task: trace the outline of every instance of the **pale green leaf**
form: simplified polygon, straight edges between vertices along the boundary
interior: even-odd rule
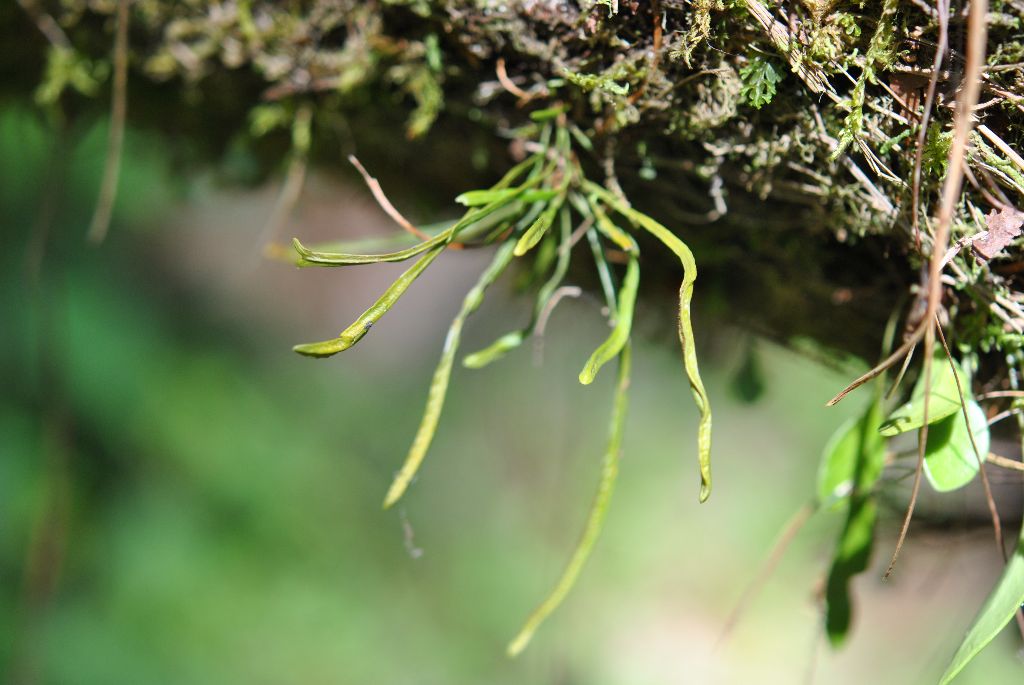
[[[933,360],[931,374],[930,395],[928,405],[928,424],[936,423],[956,412],[960,411],[961,405],[956,379],[947,358],[943,355],[937,355]],[[917,380],[909,401],[895,410],[881,427],[880,431],[882,435],[891,436],[919,428],[924,424],[924,404],[925,380],[923,376]],[[969,387],[962,371],[957,365],[957,375],[960,379],[960,386],[965,389]]]
[[[933,488],[941,493],[964,487],[975,478],[980,468],[979,456],[983,461],[989,452],[990,436],[985,412],[973,399],[967,399],[967,412],[974,437],[973,446],[962,411],[958,412],[929,427],[925,457],[924,471]]]
[[[485,292],[500,276],[512,260],[514,243],[508,240],[498,248],[491,263],[465,297],[459,312],[453,320],[446,336],[441,357],[431,382],[424,414],[405,461],[393,481],[384,499],[384,508],[389,508],[404,494],[423,461],[435,434],[444,404],[454,361],[460,343],[462,330],[465,320],[478,309],[483,300]]]

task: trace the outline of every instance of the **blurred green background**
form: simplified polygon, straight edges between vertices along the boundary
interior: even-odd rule
[[[876,568],[858,580],[854,634],[845,649],[833,653],[822,638],[819,591],[841,516],[812,519],[727,641],[720,640],[727,617],[787,520],[811,496],[820,449],[835,426],[860,409],[858,397],[828,411],[822,404],[848,377],[726,326],[702,334],[706,378],[716,406],[715,493],[698,506],[694,437],[697,419],[670,330],[653,322],[640,332],[620,480],[602,538],[573,593],[517,661],[504,657],[504,645],[557,576],[573,547],[596,484],[614,373],[585,389],[574,378],[604,328],[596,299],[586,296],[559,305],[540,349],[525,349],[481,372],[456,371],[437,440],[408,497],[393,511],[381,511],[381,498],[414,433],[447,323],[487,255],[446,254],[359,347],[326,362],[299,358],[289,345],[334,336],[396,275],[392,266],[302,271],[263,259],[258,239],[274,204],[277,182],[249,190],[222,183],[219,171],[183,173],[173,165],[172,142],[130,131],[112,234],[100,248],[84,241],[99,182],[106,136],[102,125],[56,133],[33,111],[9,107],[0,111],[0,546],[0,677],[11,683],[207,683],[570,684],[934,682],[1000,570],[987,530],[915,530],[890,582]],[[362,188],[319,172],[310,179],[285,231],[309,240],[385,234],[393,230]],[[525,320],[529,302],[500,286],[468,327],[465,348],[469,352]],[[962,683],[1021,682],[1015,640],[1007,635],[968,668]],[[737,399],[737,374],[754,349],[766,392],[753,404]],[[874,563],[885,566],[898,517],[894,510],[881,530]],[[662,312],[648,306],[638,317],[649,322]]]

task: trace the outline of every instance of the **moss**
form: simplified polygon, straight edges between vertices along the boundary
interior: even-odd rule
[[[495,138],[452,166],[466,176],[447,180],[454,185],[474,185],[480,167],[468,158],[501,162],[501,136],[516,137],[530,109],[562,105],[577,132],[595,142],[584,163],[616,171],[637,203],[663,205],[665,213],[709,221],[707,249],[717,251],[713,238],[736,235],[753,252],[769,248],[754,239],[747,222],[785,226],[809,236],[831,236],[840,246],[874,237],[892,268],[914,281],[918,262],[908,198],[916,124],[938,28],[935,17],[914,3],[883,2],[881,8],[852,0],[809,0],[781,5],[754,0],[615,2],[428,0],[309,0],[285,4],[263,0],[218,4],[140,0],[132,3],[130,118],[182,134],[212,155],[238,155],[242,145],[268,171],[287,155],[294,117],[302,105],[313,107],[311,154],[314,161],[334,156],[334,130],[356,129],[366,153],[427,160],[418,148],[394,149],[409,136],[443,148],[445,135],[463,136],[469,120],[481,137]],[[70,116],[105,115],[115,1],[66,0],[43,4],[67,42],[53,48],[18,7],[4,9],[5,54],[0,60],[5,91],[38,98]],[[993,101],[978,116],[1013,149],[1024,143],[1022,44],[1014,3],[992,2],[985,99]],[[956,70],[942,76],[924,150],[919,224],[929,226],[949,149]],[[990,142],[980,141],[971,156],[1012,199],[1021,183],[1021,170]],[[968,206],[984,206],[984,195],[969,185],[956,219],[963,226],[973,221]],[[988,276],[979,287],[994,292],[1000,279]],[[967,270],[969,256],[957,260]]]

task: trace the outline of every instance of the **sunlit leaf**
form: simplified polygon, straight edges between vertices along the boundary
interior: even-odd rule
[[[1017,610],[1024,604],[1024,536],[1022,536],[1015,551],[1005,567],[1001,577],[976,618],[940,680],[940,685],[948,685],[981,650],[985,648],[1012,619]]]
[[[569,209],[562,207],[560,242],[554,251],[558,255],[553,273],[538,291],[530,321],[524,328],[504,335],[487,347],[465,357],[463,366],[476,369],[481,368],[499,359],[510,351],[518,347],[535,331],[543,312],[550,306],[555,292],[564,279],[570,262],[571,252],[571,229]]]
[[[936,423],[961,409],[956,379],[947,358],[943,355],[936,355],[932,364],[930,394],[928,405],[928,424]],[[887,437],[919,428],[924,424],[924,402],[925,380],[923,376],[918,380],[911,394],[910,400],[892,413],[881,427],[880,432]],[[966,377],[957,364],[957,375],[960,379],[960,386],[966,390],[969,386],[966,381]]]
[[[979,457],[983,461],[989,452],[990,436],[985,412],[975,400],[967,399],[967,412],[974,437],[973,446],[962,410],[931,426],[928,432],[924,469],[926,477],[936,491],[945,492],[957,489],[966,485],[977,476],[980,466]],[[975,454],[975,444],[978,450]]]
[[[294,351],[305,356],[320,357],[328,357],[348,349],[354,345],[366,335],[374,323],[386,314],[430,264],[446,248],[444,243],[425,253],[417,262],[394,281],[380,298],[334,339],[314,343],[300,344],[293,347]]]
[[[400,499],[415,475],[424,459],[435,434],[445,400],[454,361],[460,342],[462,329],[465,321],[482,303],[486,289],[496,281],[512,260],[514,243],[506,240],[498,249],[491,263],[465,297],[459,312],[453,320],[446,336],[441,357],[431,382],[424,414],[405,461],[393,481],[385,497],[384,507],[388,508]]]
[[[683,355],[684,367],[690,384],[693,397],[701,415],[698,431],[698,455],[701,483],[699,498],[701,502],[706,501],[711,491],[711,449],[712,413],[708,396],[700,375],[690,314],[692,297],[697,275],[696,261],[692,252],[686,244],[667,228],[652,218],[634,209],[599,185],[587,181],[588,190],[601,198],[633,223],[647,231],[672,251],[680,261],[684,274],[679,290],[679,306],[678,333]]]

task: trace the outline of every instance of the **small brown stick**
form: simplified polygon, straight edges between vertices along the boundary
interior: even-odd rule
[[[503,57],[499,57],[496,62],[496,74],[499,82],[505,90],[519,98],[520,104],[524,104],[534,97],[520,88],[512,81],[507,72],[505,60]]]
[[[746,587],[731,613],[719,637],[717,645],[721,645],[728,640],[742,614],[760,592],[767,581],[772,575],[791,543],[817,509],[816,503],[808,502],[795,512],[786,523],[768,555],[750,584]]]
[[[58,22],[52,16],[41,9],[36,2],[29,0],[18,0],[18,3],[36,25],[39,30],[53,46],[70,49],[72,44]]]
[[[981,394],[977,397],[978,400],[1000,398],[1024,398],[1024,391],[1016,390],[1002,390],[1000,391],[992,391]]]
[[[917,140],[912,178],[912,223],[916,247],[919,251],[921,247],[920,227],[918,218],[921,173],[923,160],[923,154],[931,112],[933,108],[940,71],[944,54],[947,48],[948,40],[948,22],[949,0],[937,0],[937,12],[939,28],[939,37],[923,110]]]
[[[916,345],[908,351],[908,352],[893,384],[885,397],[888,400],[894,395],[907,371],[915,350],[916,350]]]
[[[987,462],[1000,467],[1017,471],[1024,472],[1024,463],[998,455],[994,453],[989,453],[986,458]]]
[[[852,391],[881,374],[910,352],[921,339],[926,328],[926,321],[923,320],[901,346],[888,357],[875,367],[856,379],[834,397],[826,403],[826,406],[834,406]]]
[[[997,414],[988,420],[987,425],[991,426],[1005,419],[1020,413],[1020,409],[1009,409]]]
[[[107,234],[116,197],[123,151],[126,113],[128,54],[128,34],[130,17],[129,6],[130,0],[119,0],[117,7],[114,52],[114,76],[112,86],[112,102],[104,171],[99,195],[87,236],[88,240],[95,244],[102,243]]]
[[[359,172],[379,205],[389,216],[405,230],[421,240],[429,240],[430,236],[425,233],[410,222],[392,205],[384,193],[378,180],[370,175],[354,155],[349,155],[348,160]]]
[[[961,93],[957,100],[954,137],[948,157],[948,171],[944,181],[937,227],[934,235],[928,282],[928,308],[919,328],[924,334],[924,381],[923,424],[919,430],[918,462],[911,497],[892,559],[884,577],[890,576],[905,541],[919,492],[928,430],[929,397],[931,389],[931,370],[935,337],[936,314],[941,294],[942,259],[948,245],[951,222],[962,182],[962,170],[968,139],[972,126],[972,112],[980,94],[981,72],[984,61],[987,32],[986,20],[988,7],[988,0],[976,0],[970,4],[968,22],[967,56]]]
[[[985,125],[978,125],[977,130],[1004,153],[1018,168],[1024,171],[1024,157],[1022,157],[1001,138]]]
[[[911,495],[892,558],[882,578],[887,580],[894,570],[895,565],[906,539],[919,493],[924,461],[924,454],[927,441],[928,426],[927,421],[928,414],[930,375],[931,371],[931,358],[926,358],[924,363],[925,383],[926,387],[923,404],[923,414],[925,422],[919,430],[918,441],[917,460],[915,468]]]

